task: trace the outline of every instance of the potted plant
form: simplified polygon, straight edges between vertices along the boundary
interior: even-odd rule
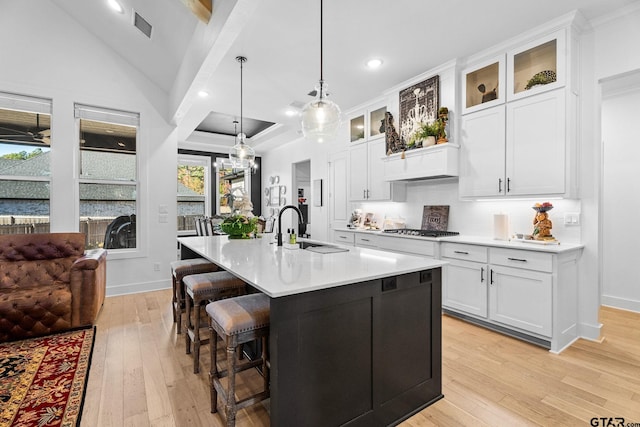
[[[410,140],[410,145],[412,140],[415,140],[419,145],[417,146],[428,146],[435,145],[436,141],[436,137],[439,136],[441,127],[440,122],[436,120],[432,123],[424,122],[420,124],[420,126],[412,136]]]
[[[223,220],[223,221],[220,225],[220,229],[227,234],[228,234],[230,239],[247,239],[251,237],[251,234],[255,232],[258,219],[257,217],[248,217],[244,215],[231,215]]]

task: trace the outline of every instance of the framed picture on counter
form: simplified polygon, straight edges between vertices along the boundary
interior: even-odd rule
[[[434,206],[423,206],[422,227],[423,230],[428,230],[447,231],[448,225],[449,205],[438,205]]]

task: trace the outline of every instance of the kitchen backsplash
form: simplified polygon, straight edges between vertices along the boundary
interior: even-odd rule
[[[530,199],[478,201],[461,201],[458,197],[458,179],[452,178],[439,180],[411,182],[407,184],[407,202],[387,202],[353,203],[352,209],[360,208],[364,212],[373,213],[378,224],[382,225],[385,216],[400,217],[405,218],[407,228],[420,228],[423,209],[423,205],[450,205],[448,230],[471,236],[493,237],[494,214],[504,213],[509,215],[509,236],[518,233],[531,234],[533,230],[533,220],[536,212],[531,208],[535,203],[549,201],[555,207],[547,213],[553,224],[552,233],[560,242],[573,243],[581,243],[581,225],[564,225],[564,213],[581,213],[581,204],[580,200],[564,199],[544,199],[540,198]]]

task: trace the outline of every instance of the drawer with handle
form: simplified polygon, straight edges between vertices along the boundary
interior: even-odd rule
[[[350,245],[354,245],[355,240],[354,236],[355,232],[339,231],[335,230],[334,233],[334,242],[339,243]]]
[[[377,239],[377,235],[369,235],[361,233],[356,233],[355,236],[355,245],[357,246],[368,247],[378,247]]]
[[[487,251],[488,248],[484,246],[473,245],[457,243],[443,242],[441,245],[441,258],[449,258],[470,261],[486,263],[488,258]]]
[[[553,264],[553,255],[548,253],[533,251],[498,248],[490,248],[489,253],[490,264],[499,265],[518,268],[532,270],[547,272],[552,272]]]

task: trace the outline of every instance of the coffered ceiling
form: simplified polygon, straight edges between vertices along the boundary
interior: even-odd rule
[[[258,149],[268,149],[269,141],[298,138],[299,119],[284,114],[291,104],[299,106],[312,99],[307,95],[319,78],[319,4],[319,0],[217,0],[213,2],[213,13],[208,25],[198,20],[180,0],[120,0],[126,12],[117,15],[107,9],[106,0],[51,0],[148,77],[170,100],[170,119],[178,125],[181,137],[186,139],[212,113],[226,115],[229,121],[240,116],[240,72],[235,56],[244,55],[249,59],[244,66],[244,117],[278,124],[277,129],[252,138],[249,142]],[[466,56],[507,39],[578,8],[588,20],[596,18],[636,0],[541,0],[531,3],[509,0],[452,0],[439,2],[408,0],[324,0],[324,75],[333,99],[344,111],[377,96],[385,90],[452,59]],[[150,40],[131,25],[134,10],[153,26]],[[364,65],[372,57],[382,58],[383,65],[373,72]],[[207,99],[197,96],[201,89],[209,93]]]

